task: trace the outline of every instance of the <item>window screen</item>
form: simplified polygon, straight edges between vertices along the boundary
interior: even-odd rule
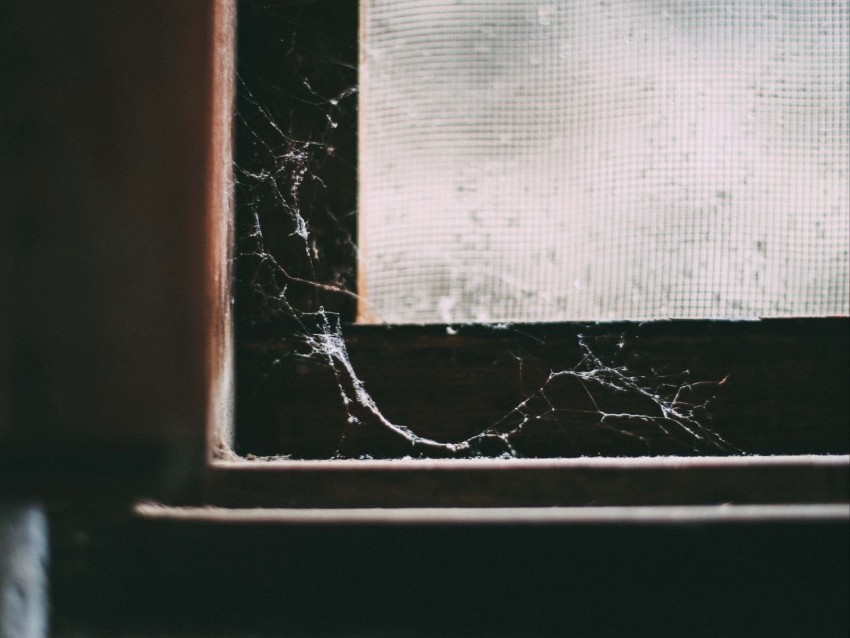
[[[848,42],[848,2],[698,1],[362,0],[361,13],[359,220],[361,322],[537,321],[740,317],[848,314],[848,163]]]

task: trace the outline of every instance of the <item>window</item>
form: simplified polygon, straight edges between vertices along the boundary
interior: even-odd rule
[[[366,292],[359,315],[387,323],[614,320],[847,315],[850,150],[848,19],[845,6],[831,2],[782,4],[753,0],[715,4],[622,1],[526,2],[511,0],[361,1],[360,134],[360,280]]]
[[[383,633],[563,633],[564,627],[589,635],[613,624],[632,634],[634,626],[701,627],[708,633],[793,632],[818,621],[818,634],[847,635],[847,457],[602,459],[542,460],[215,462],[206,464],[204,492],[188,495],[184,486],[205,460],[204,427],[221,418],[228,383],[226,254],[229,153],[228,60],[232,54],[228,2],[69,3],[4,3],[0,23],[3,76],[0,188],[4,203],[0,257],[0,351],[0,489],[5,499],[42,498],[50,505],[52,630],[59,634],[186,634]],[[153,494],[182,503],[295,508],[235,513],[251,520],[314,522],[343,519],[345,512],[304,510],[312,506],[409,506],[405,510],[348,512],[349,520],[459,523],[507,521],[617,522],[592,526],[424,527],[208,524],[211,510],[158,509],[157,516],[190,517],[190,522],[126,516],[130,502]],[[773,503],[765,508],[667,508],[663,515],[640,508],[560,508],[483,511],[481,505],[589,505],[614,503]],[[754,525],[667,525],[669,521],[758,520]],[[829,367],[815,358],[844,346],[825,336],[808,368]],[[410,505],[477,505],[477,510],[411,511]],[[845,409],[817,387],[816,404]],[[493,333],[483,328],[464,328],[465,339],[481,329],[481,344]],[[761,337],[750,340],[747,356],[755,359]],[[819,420],[796,405],[806,426]],[[805,354],[792,337],[782,344]],[[375,336],[395,330],[369,327]]]
[[[678,476],[685,457],[717,457],[713,462],[695,460],[695,475],[706,472],[727,487],[675,497],[672,502],[707,499],[728,491],[736,472],[770,475],[775,496],[786,489],[785,472],[806,472],[824,462],[831,477],[844,458],[797,457],[750,463],[745,455],[842,455],[847,453],[847,319],[775,319],[756,322],[692,320],[655,322],[392,326],[356,324],[356,184],[357,8],[351,2],[240,4],[236,181],[237,181],[236,265],[237,386],[235,453],[278,463],[225,463],[208,479],[213,501],[238,504],[239,494],[264,504],[362,505],[627,503],[641,500],[629,489],[593,496],[607,473],[643,467],[654,476]],[[577,493],[564,486],[586,471],[595,487]],[[622,462],[578,457],[659,457],[657,461]],[[373,460],[412,457],[438,459],[408,464]],[[723,467],[723,479],[705,468]],[[354,464],[322,459],[362,459]]]

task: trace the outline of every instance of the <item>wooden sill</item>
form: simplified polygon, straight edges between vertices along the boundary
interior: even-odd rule
[[[373,508],[429,509],[434,508],[615,508],[690,506],[773,506],[834,505],[842,508],[850,502],[850,455],[804,455],[800,456],[594,458],[534,460],[316,461],[260,461],[212,462],[206,473],[201,495],[170,505],[305,510],[295,518],[304,519],[308,510],[336,509],[341,512]],[[405,514],[391,514],[405,520]],[[511,515],[504,511],[494,517]],[[361,511],[356,517],[369,515]]]
[[[850,504],[678,506],[643,506],[523,508],[421,508],[291,509],[280,508],[236,509],[205,507],[173,507],[150,503],[140,503],[135,506],[135,514],[149,519],[202,522],[209,523],[320,525],[569,525],[627,524],[631,525],[735,523],[832,522],[850,521]]]

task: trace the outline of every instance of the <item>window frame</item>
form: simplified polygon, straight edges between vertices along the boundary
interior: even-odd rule
[[[124,2],[76,5],[49,0],[35,12],[25,3],[13,2],[3,7],[2,74],[0,189],[6,203],[0,228],[0,433],[0,497],[42,499],[52,505],[95,501],[121,507],[137,497],[181,492],[200,478],[207,450],[206,431],[213,421],[221,422],[225,396],[228,290],[228,161],[219,154],[230,134],[229,107],[221,108],[227,93],[214,88],[214,71],[224,69],[224,48],[232,46],[230,2],[179,3],[153,0],[131,10]]]
[[[343,512],[368,508],[402,508],[412,512],[426,508],[514,508],[514,520],[527,520],[517,511],[532,511],[526,508],[543,507],[645,506],[661,521],[670,506],[743,505],[833,504],[838,508],[816,514],[844,519],[849,516],[850,457],[841,449],[829,454],[799,454],[747,456],[662,456],[651,458],[576,458],[509,460],[496,459],[375,461],[242,459],[231,451],[234,411],[231,405],[235,383],[229,373],[237,347],[227,343],[232,336],[227,327],[233,319],[227,302],[231,295],[219,261],[208,265],[219,294],[215,326],[225,326],[223,345],[217,352],[217,374],[209,389],[219,417],[209,420],[208,453],[200,483],[195,489],[171,501],[183,505],[210,505],[228,508],[283,508],[306,513],[297,520],[310,520],[309,510],[335,509],[343,519]],[[222,0],[216,52],[217,104],[214,144],[229,155],[231,141],[221,125],[228,120],[234,82],[233,51],[235,0]],[[219,162],[213,172],[218,194],[211,207],[210,234],[220,239],[218,259],[230,249],[221,248],[231,236],[230,166]]]

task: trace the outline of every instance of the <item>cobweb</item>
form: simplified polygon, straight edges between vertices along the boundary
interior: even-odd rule
[[[352,363],[345,337],[346,326],[354,319],[359,298],[356,289],[357,240],[355,214],[357,89],[356,3],[318,1],[241,4],[240,49],[237,84],[237,245],[235,254],[237,335],[273,327],[281,340],[294,344],[298,358],[320,363],[332,372],[347,417],[334,458],[344,458],[345,439],[358,428],[379,426],[405,443],[409,457],[519,457],[512,441],[518,435],[553,420],[568,428],[571,416],[592,417],[597,427],[623,437],[643,441],[651,454],[653,437],[671,437],[693,452],[718,453],[738,452],[708,426],[707,411],[726,379],[693,379],[686,369],[673,374],[637,374],[615,356],[598,354],[594,336],[575,336],[582,357],[571,368],[551,370],[544,382],[495,422],[482,424],[479,431],[462,441],[447,442],[421,436],[410,427],[387,419]],[[610,393],[632,396],[647,409],[632,414],[607,411],[597,397]],[[559,388],[565,380],[580,384],[589,400],[580,406],[565,404]],[[492,331],[522,330],[521,324],[493,324]],[[358,458],[370,458],[370,453],[360,451]],[[449,335],[458,327],[446,326]]]

